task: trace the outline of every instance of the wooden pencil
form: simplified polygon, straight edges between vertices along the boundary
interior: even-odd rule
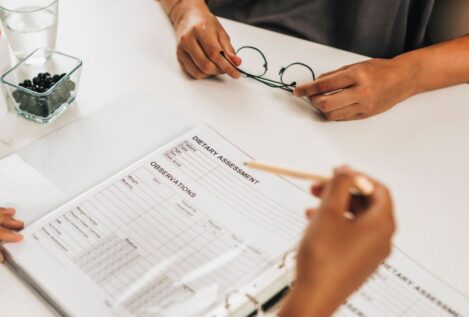
[[[294,177],[295,178],[309,180],[316,182],[323,183],[329,181],[331,177],[328,177],[316,174],[273,165],[257,162],[251,161],[253,162],[245,162],[245,165],[249,167],[254,169],[259,170],[278,175]],[[359,193],[367,196],[371,195],[374,191],[374,185],[370,180],[363,176],[357,176],[354,180],[354,187]]]

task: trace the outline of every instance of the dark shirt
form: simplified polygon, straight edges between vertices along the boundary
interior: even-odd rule
[[[407,51],[422,47],[428,44],[426,38],[428,25],[436,0],[209,0],[208,4],[214,14],[220,16],[327,45],[362,54],[372,57],[392,57]]]

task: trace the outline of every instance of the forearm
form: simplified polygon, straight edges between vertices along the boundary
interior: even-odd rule
[[[208,9],[207,5],[205,0],[160,0],[161,5],[173,24],[180,19],[180,18],[185,11],[190,8],[197,8]]]
[[[413,51],[397,56],[394,60],[404,63],[413,69],[409,88],[412,95],[432,90],[469,82],[469,35],[442,43]]]

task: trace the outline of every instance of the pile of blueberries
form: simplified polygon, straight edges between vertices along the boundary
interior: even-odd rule
[[[75,90],[76,84],[69,79],[66,79],[57,86],[52,93],[45,96],[36,96],[26,91],[20,90],[16,90],[12,93],[13,97],[18,104],[20,109],[34,115],[42,117],[47,117],[54,112],[64,103],[68,101],[71,95],[71,92]],[[51,74],[47,73],[40,73],[31,80],[27,79],[20,83],[19,86],[37,93],[45,93],[67,75],[65,74],[51,76]]]

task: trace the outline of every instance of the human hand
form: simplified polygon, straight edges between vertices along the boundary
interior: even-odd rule
[[[367,205],[353,203],[350,193],[353,187],[353,179],[359,174],[347,168],[338,168],[333,178],[327,185],[313,187],[313,194],[321,196],[322,202],[319,208],[308,210],[307,214],[312,220],[306,231],[298,252],[297,265],[297,278],[292,293],[285,303],[280,316],[285,317],[293,316],[297,317],[308,316],[330,316],[349,295],[358,288],[376,269],[383,259],[389,255],[391,248],[391,238],[395,229],[392,204],[389,192],[384,186],[373,180],[375,191],[368,199]],[[344,216],[348,212],[352,212],[356,216],[352,219]]]
[[[321,110],[327,119],[333,121],[353,120],[366,118],[384,112],[398,103],[415,94],[413,82],[415,71],[413,65],[405,60],[397,59],[372,59],[367,61],[343,67],[335,71],[323,74],[315,81],[299,85],[294,92],[296,96],[306,97]]]
[[[180,1],[174,9],[171,18],[175,26],[177,35],[177,58],[182,68],[187,74],[196,79],[200,79],[215,75],[226,73],[233,78],[239,78],[241,73],[232,65],[240,66],[241,60],[236,54],[232,46],[228,35],[218,20],[209,10],[205,2],[200,0]],[[230,59],[233,65],[229,63],[219,52],[225,51],[225,56]]]
[[[23,229],[24,223],[21,221],[14,218],[15,213],[15,209],[11,208],[0,208],[0,242],[17,242],[22,240],[23,236],[15,231]],[[3,262],[3,256],[0,251],[0,262]]]

